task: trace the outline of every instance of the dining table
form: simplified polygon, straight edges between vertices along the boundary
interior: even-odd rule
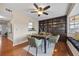
[[[46,53],[46,45],[47,35],[41,35],[37,34],[39,35],[31,35],[31,36],[39,39],[43,39],[44,41],[44,53]]]

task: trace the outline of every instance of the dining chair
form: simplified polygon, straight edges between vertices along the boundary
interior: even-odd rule
[[[57,43],[60,36],[61,35],[58,35],[54,36],[49,36],[48,39],[48,48],[50,44],[53,43]]]
[[[29,43],[30,47],[29,45],[28,51],[29,51],[31,47],[35,47],[36,49],[36,57],[38,52],[38,47],[40,47],[40,45],[42,50],[42,39],[38,39],[33,37],[31,37]]]
[[[55,43],[57,43],[60,37],[60,35],[57,35]]]

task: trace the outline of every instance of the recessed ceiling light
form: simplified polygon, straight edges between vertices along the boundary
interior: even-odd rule
[[[5,18],[5,17],[0,15],[0,18]]]

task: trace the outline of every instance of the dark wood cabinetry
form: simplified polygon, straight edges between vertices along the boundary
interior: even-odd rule
[[[67,27],[66,22],[67,24],[66,16],[62,16],[62,17],[53,18],[40,21],[39,22],[39,32],[46,32],[54,34],[66,34],[67,30],[66,31]]]

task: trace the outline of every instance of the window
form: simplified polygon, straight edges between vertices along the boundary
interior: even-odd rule
[[[33,23],[31,22],[29,23],[28,24],[28,30],[31,31],[35,31],[35,29],[33,27]]]
[[[75,16],[69,20],[69,25],[70,33],[72,33],[79,32],[79,18],[75,18],[77,17]]]
[[[33,28],[33,24],[31,22],[29,23],[28,24],[28,28]]]

